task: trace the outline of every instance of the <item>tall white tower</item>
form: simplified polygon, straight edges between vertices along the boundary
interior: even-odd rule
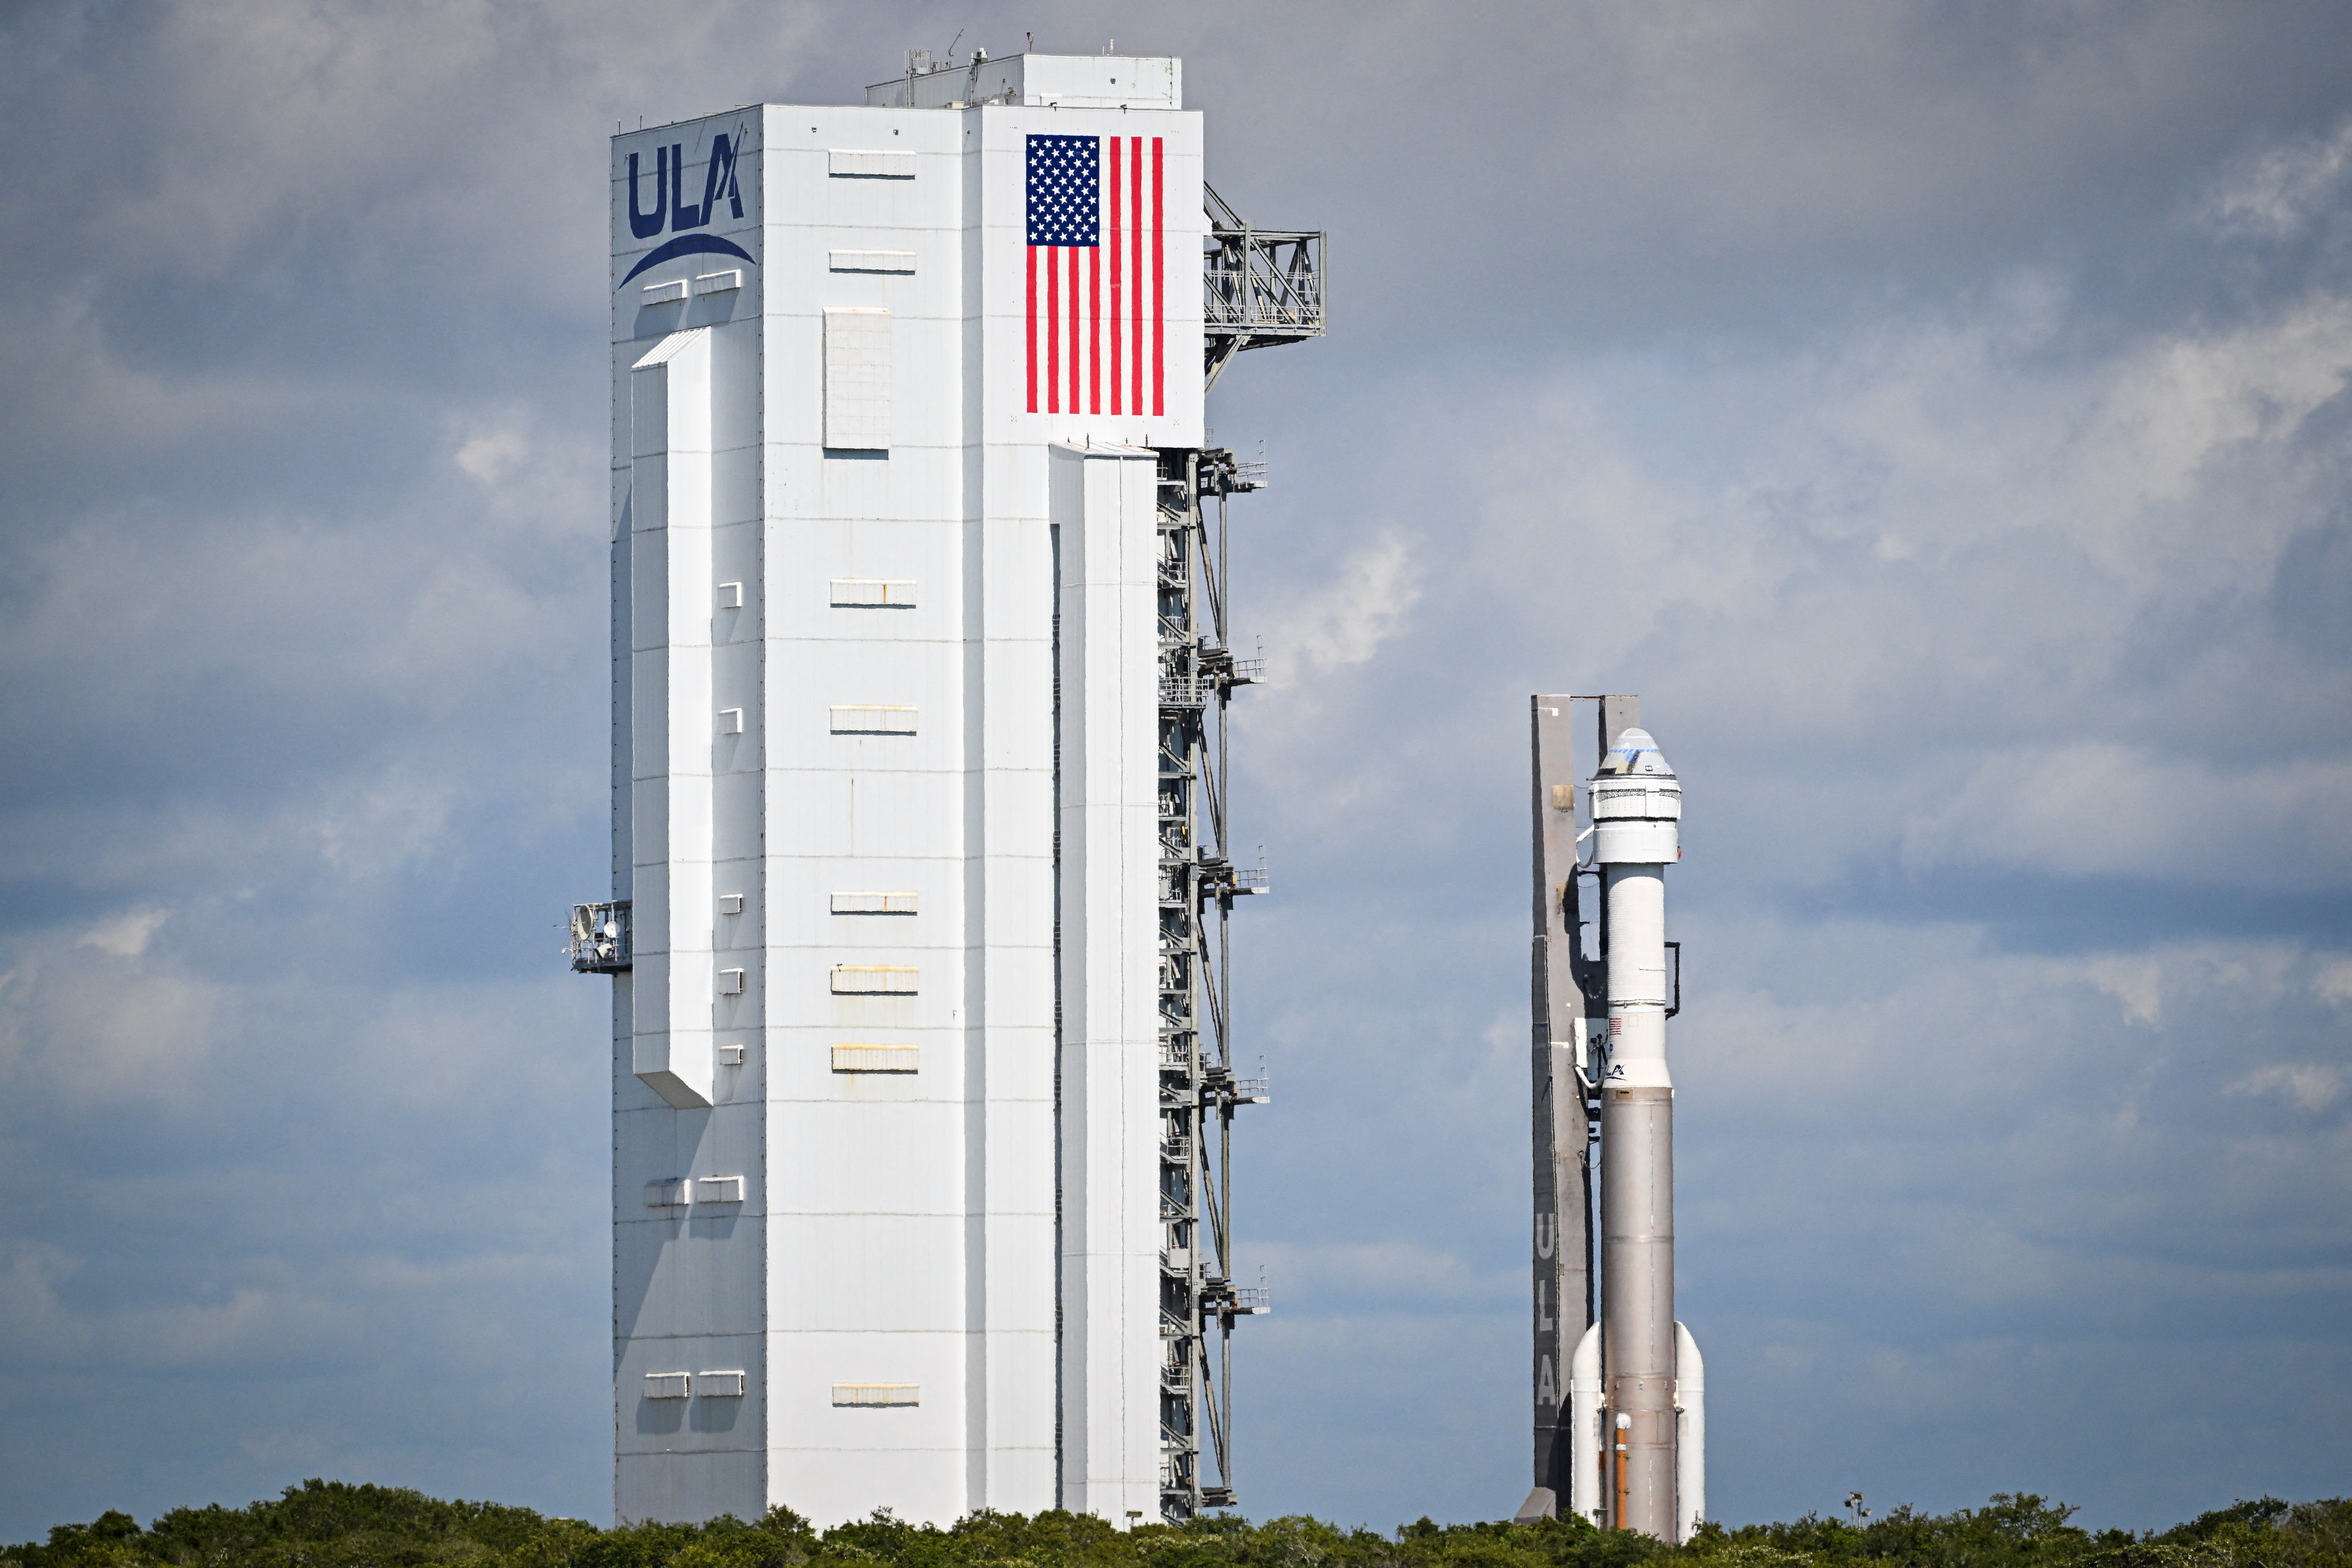
[[[1218,244],[1203,208],[1201,116],[1182,110],[1175,59],[1031,56],[911,66],[856,107],[761,105],[615,137],[612,147],[614,896],[574,911],[574,963],[613,974],[615,1516],[623,1521],[756,1515],[781,1502],[827,1523],[887,1506],[915,1521],[1062,1506],[1125,1521],[1196,1507],[1200,1485],[1171,1447],[1169,1317],[1170,1192],[1192,1202],[1192,1141],[1177,1180],[1170,1137],[1204,1101],[1171,1110],[1164,929],[1169,884],[1163,671],[1171,515],[1197,519],[1204,388],[1202,257]],[[1179,1339],[1201,1342],[1197,1266]]]

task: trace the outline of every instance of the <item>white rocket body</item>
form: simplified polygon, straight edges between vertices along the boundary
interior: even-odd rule
[[[1601,871],[1606,909],[1608,1059],[1601,1083],[1601,1406],[1591,1434],[1597,1485],[1611,1523],[1675,1543],[1686,1539],[1704,1510],[1702,1381],[1695,1345],[1675,1318],[1672,1084],[1666,1059],[1665,1022],[1671,1005],[1663,905],[1665,868],[1679,859],[1680,785],[1646,731],[1623,730],[1591,783],[1594,864]],[[1612,1463],[1599,1475],[1622,1445],[1622,1479]],[[1692,1376],[1679,1376],[1685,1345]],[[1614,1433],[1618,1443],[1602,1446],[1603,1429]]]

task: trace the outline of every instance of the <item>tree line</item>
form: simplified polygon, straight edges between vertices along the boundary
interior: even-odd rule
[[[174,1509],[144,1528],[123,1511],[51,1530],[47,1540],[0,1550],[0,1568],[828,1568],[835,1564],[886,1564],[892,1568],[1629,1568],[1655,1562],[1655,1568],[2352,1568],[2352,1500],[2242,1501],[2161,1531],[2086,1531],[2068,1522],[2074,1510],[2032,1494],[1996,1494],[1985,1507],[1931,1515],[1903,1506],[1858,1527],[1835,1517],[1728,1529],[1710,1523],[1682,1548],[1574,1521],[1439,1525],[1425,1518],[1386,1534],[1294,1515],[1256,1523],[1224,1516],[1120,1531],[1090,1515],[979,1513],[946,1528],[908,1523],[886,1511],[821,1531],[787,1508],[749,1522],[726,1518],[698,1525],[642,1524],[609,1529],[494,1503],[437,1500],[415,1490],[313,1479],[245,1508]]]

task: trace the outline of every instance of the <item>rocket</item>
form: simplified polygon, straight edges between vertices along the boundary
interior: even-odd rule
[[[1568,1509],[1601,1525],[1638,1531],[1671,1543],[1687,1540],[1705,1513],[1703,1365],[1695,1342],[1675,1315],[1673,1089],[1666,1052],[1666,1021],[1679,1010],[1679,944],[1665,940],[1664,872],[1680,859],[1681,784],[1627,697],[1600,698],[1602,762],[1585,785],[1591,826],[1575,834],[1574,784],[1551,782],[1573,768],[1568,696],[1534,698],[1538,880],[1536,992],[1536,1486],[1518,1515],[1524,1521]],[[1597,957],[1586,957],[1581,880],[1598,882]],[[1598,1237],[1594,1237],[1591,1146],[1598,1143]],[[1580,1270],[1586,1301],[1572,1305],[1561,1287]]]
[[[1666,1021],[1671,1007],[1664,931],[1664,873],[1679,858],[1680,784],[1646,731],[1631,727],[1620,734],[1590,786],[1593,865],[1601,871],[1606,912],[1606,1052],[1600,1081],[1602,1395],[1621,1447],[1612,1511],[1616,1524],[1673,1542],[1684,1539],[1690,1515],[1677,1504],[1677,1362],[1673,1215],[1673,1088],[1666,1058]]]

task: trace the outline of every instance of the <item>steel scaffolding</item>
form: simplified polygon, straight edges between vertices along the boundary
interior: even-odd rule
[[[1255,229],[1213,190],[1204,186],[1209,231],[1203,259],[1203,311],[1206,384],[1213,390],[1230,360],[1242,351],[1304,341],[1326,332],[1324,265],[1328,236],[1322,231],[1278,231]]]
[[[1235,899],[1266,890],[1264,870],[1234,864],[1228,825],[1227,710],[1234,690],[1259,679],[1259,660],[1235,658],[1228,643],[1224,594],[1228,498],[1263,484],[1262,465],[1238,465],[1227,449],[1172,449],[1160,452],[1159,527],[1160,782],[1159,785],[1160,965],[1160,996],[1161,1291],[1161,1493],[1163,1516],[1180,1523],[1204,1509],[1234,1506],[1230,1419],[1231,1335],[1235,1319],[1268,1310],[1267,1290],[1234,1282],[1231,1247],[1230,1131],[1236,1108],[1268,1100],[1266,1080],[1236,1073],[1231,1039],[1230,920]]]

